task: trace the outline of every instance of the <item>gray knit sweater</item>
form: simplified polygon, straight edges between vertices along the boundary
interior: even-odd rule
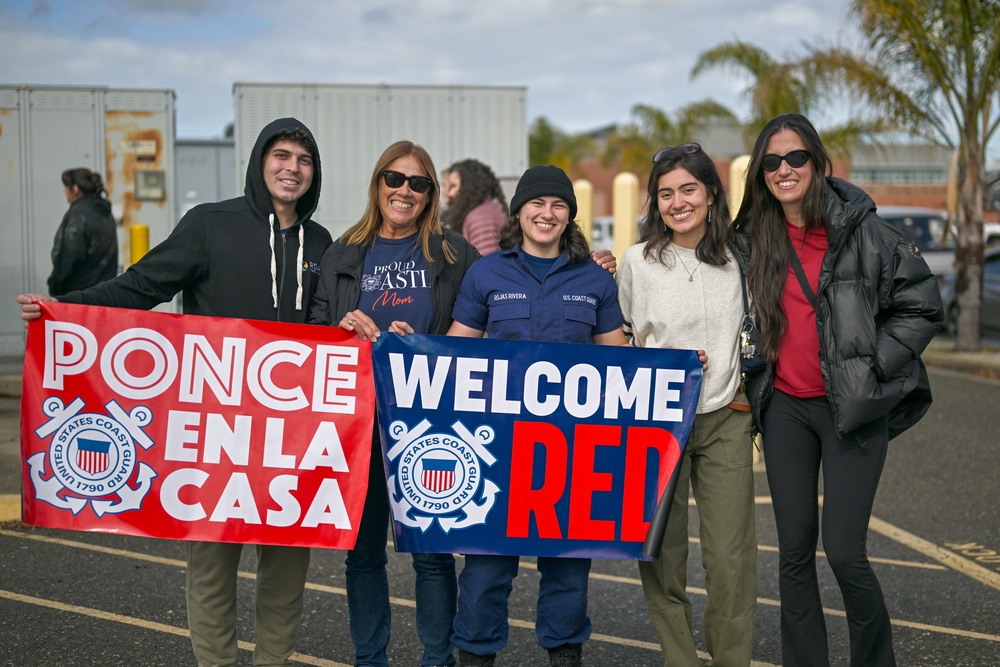
[[[742,293],[738,266],[732,258],[723,266],[713,266],[699,262],[694,251],[673,245],[666,251],[664,263],[643,258],[644,243],[629,248],[620,260],[616,275],[621,311],[626,324],[626,333],[632,335],[634,346],[646,347],[705,350],[708,358],[697,413],[702,414],[722,408],[733,400],[740,383],[738,339],[742,317]]]

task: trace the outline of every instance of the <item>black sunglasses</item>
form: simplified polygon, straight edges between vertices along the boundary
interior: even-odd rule
[[[699,143],[688,142],[674,147],[667,147],[657,151],[652,160],[654,164],[659,161],[672,151],[679,151],[683,154],[693,154],[703,150]]]
[[[811,157],[811,153],[807,150],[800,149],[789,152],[785,155],[769,154],[765,155],[761,162],[761,166],[765,171],[772,172],[779,169],[782,161],[785,161],[791,168],[798,168],[803,166]]]
[[[387,187],[395,189],[402,187],[403,183],[408,181],[412,191],[416,193],[423,193],[428,191],[433,185],[433,180],[427,177],[418,175],[408,176],[400,172],[392,170],[382,170],[381,174]]]

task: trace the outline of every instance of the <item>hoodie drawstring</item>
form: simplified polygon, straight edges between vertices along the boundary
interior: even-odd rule
[[[273,224],[274,218],[274,214],[269,214],[269,240],[271,252],[271,261],[270,265],[272,282],[272,295],[274,308],[278,307],[277,273],[276,266],[275,243],[275,237]]]
[[[300,224],[298,231],[298,238],[299,244],[297,254],[297,263],[295,269],[297,284],[295,307],[296,311],[302,311],[302,303],[303,289],[302,280],[304,249],[304,225]],[[275,238],[273,222],[274,222],[274,214],[269,214],[269,242],[271,250],[271,261],[272,295],[274,308],[278,308],[277,266],[276,265]]]
[[[298,312],[302,310],[302,302],[303,288],[302,283],[304,247],[304,224],[299,224],[299,244],[297,256],[297,265],[296,269],[297,285],[295,308]]]

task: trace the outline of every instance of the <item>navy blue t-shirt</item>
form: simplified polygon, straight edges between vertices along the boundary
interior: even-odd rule
[[[366,254],[362,272],[361,291],[358,308],[372,318],[381,331],[386,331],[392,322],[397,320],[407,322],[418,335],[428,333],[432,324],[434,308],[430,279],[427,269],[427,263],[418,241],[418,234],[400,239],[387,239],[378,237]]]

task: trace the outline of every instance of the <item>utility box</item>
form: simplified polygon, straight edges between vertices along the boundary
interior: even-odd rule
[[[0,302],[9,306],[0,310],[0,355],[23,355],[25,330],[14,300],[19,293],[47,293],[47,279],[51,271],[50,254],[55,233],[68,207],[60,177],[65,169],[83,167],[102,174],[114,216],[119,224],[119,258],[123,265],[129,261],[129,227],[135,223],[148,226],[151,246],[165,239],[176,222],[173,191],[174,163],[175,93],[171,90],[113,89],[109,87],[0,85],[0,208],[4,218],[5,241],[0,248]]]
[[[321,157],[323,180],[319,205],[313,217],[337,238],[360,218],[365,209],[370,176],[379,155],[396,140],[410,140],[428,149],[438,172],[461,159],[474,158],[490,166],[509,195],[528,164],[528,135],[525,87],[299,84],[235,83],[233,89],[235,108],[235,149],[238,192],[242,192],[249,156],[260,130],[269,122],[279,117],[296,117],[308,126],[316,138]]]

